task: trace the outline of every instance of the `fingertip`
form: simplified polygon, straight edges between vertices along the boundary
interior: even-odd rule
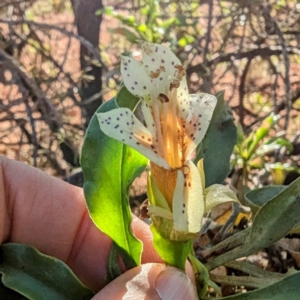
[[[158,294],[162,300],[169,300],[173,299],[180,300],[185,300],[187,299],[194,300],[198,299],[197,294],[196,288],[194,284],[188,275],[184,272],[173,267],[169,267],[164,270],[157,276],[155,284],[155,288]]]
[[[129,300],[133,299],[138,300],[164,300],[179,299],[177,300],[185,299],[194,300],[198,299],[196,289],[191,279],[182,271],[173,267],[158,263],[148,263],[132,269],[123,274],[110,283],[97,294],[92,300],[116,300],[120,299],[125,300]]]
[[[120,299],[125,300],[129,300],[133,299],[137,300],[141,299],[146,300],[160,300],[159,296],[156,291],[154,287],[156,278],[167,266],[163,264],[153,263],[149,263],[141,265],[129,270],[121,275],[102,289],[92,300],[116,300]]]
[[[143,242],[142,264],[146,263],[151,262],[163,263],[163,260],[161,258],[155,250],[153,243],[153,239],[151,229],[150,231],[150,226],[138,218],[134,216],[132,220],[131,226],[135,236],[140,240]]]

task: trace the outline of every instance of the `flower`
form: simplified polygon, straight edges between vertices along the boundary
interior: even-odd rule
[[[121,71],[126,88],[134,95],[141,99],[141,110],[144,118],[140,120],[128,108],[120,108],[97,114],[101,130],[107,135],[132,147],[147,157],[150,161],[150,169],[148,189],[150,202],[149,213],[154,221],[158,225],[163,222],[161,218],[170,220],[172,225],[167,235],[176,240],[181,239],[180,235],[198,234],[201,227],[201,220],[205,210],[203,181],[199,171],[191,160],[196,147],[202,140],[208,128],[217,100],[213,95],[205,94],[188,94],[185,70],[177,57],[166,46],[144,42],[140,42],[143,52],[142,61],[138,61],[130,57],[122,56]]]
[[[126,56],[122,57],[121,71],[126,88],[134,95],[142,99],[141,105],[145,126],[128,108],[121,108],[105,113],[98,114],[101,130],[118,140],[123,142],[139,151],[157,165],[168,170],[172,169],[181,168],[201,141],[208,127],[216,102],[216,97],[206,94],[188,95],[185,71],[177,57],[166,46],[142,42],[143,56],[142,62]]]

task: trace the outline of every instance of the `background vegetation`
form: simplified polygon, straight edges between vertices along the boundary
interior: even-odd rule
[[[257,0],[211,0],[195,1],[115,0],[6,0],[0,2],[0,154],[28,163],[82,187],[83,181],[79,161],[79,157],[85,131],[93,114],[101,103],[115,96],[121,82],[119,66],[121,53],[140,55],[137,39],[160,43],[167,43],[186,66],[190,93],[205,92],[215,94],[224,90],[224,99],[231,106],[238,130],[238,136],[231,162],[232,168],[228,182],[238,191],[239,199],[256,213],[262,203],[257,203],[264,197],[255,190],[244,200],[245,189],[272,184],[280,185],[289,183],[299,176],[300,134],[300,24],[300,1],[286,0],[261,1]],[[285,273],[290,266],[299,269],[300,246],[299,231],[292,234],[295,239],[283,239],[248,259],[264,269]],[[194,247],[199,257],[205,259],[205,244],[216,244],[224,238],[228,228],[223,229],[215,227],[211,230],[202,229],[203,234]],[[211,213],[210,218],[219,225],[227,223],[229,215],[237,208],[229,206]],[[247,225],[249,209],[240,207],[235,230],[242,231]],[[222,284],[222,295],[234,294],[233,287],[216,273],[214,281]],[[238,267],[227,264],[225,272],[230,275],[240,275]],[[146,215],[147,211],[142,207],[136,214]],[[224,120],[232,112],[224,110]],[[268,186],[264,191],[268,194]]]

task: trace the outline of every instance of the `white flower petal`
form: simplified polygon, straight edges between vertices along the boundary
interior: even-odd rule
[[[160,93],[167,95],[170,89],[170,84],[173,83],[173,80],[178,77],[179,69],[183,70],[181,63],[172,51],[167,47],[162,45],[145,42],[140,42],[143,51],[142,60],[148,75],[151,79],[152,89],[152,97],[157,98]]]
[[[152,104],[149,103],[149,104],[145,101],[141,101],[141,109],[143,114],[144,120],[146,124],[147,129],[150,131],[152,136],[156,136],[156,131],[155,124],[152,113]]]
[[[185,151],[185,157],[188,158],[202,140],[207,131],[208,127],[210,123],[217,100],[215,96],[208,94],[203,93],[199,94],[193,94],[189,95],[189,102],[185,110],[180,111],[181,116],[185,122],[184,125],[185,127],[186,137],[190,142],[186,143],[187,147]],[[186,117],[186,110],[190,111]]]
[[[189,233],[197,233],[200,231],[203,214],[205,209],[203,195],[203,187],[202,187],[200,175],[197,168],[191,161],[187,161],[183,169],[187,169],[187,173],[185,175],[180,169],[177,173],[177,180],[175,189],[174,193],[173,204],[173,210],[174,226],[175,230],[182,232]]]
[[[215,206],[222,203],[229,202],[239,202],[236,195],[232,190],[225,186],[220,184],[214,184],[210,186],[204,191],[205,199],[205,214]]]
[[[125,86],[132,94],[139,97],[143,97],[148,94],[149,94],[150,83],[150,79],[148,75],[147,76],[146,71],[142,63],[130,57],[126,56],[122,56],[121,59],[122,59],[121,64],[121,72]]]
[[[188,106],[189,100],[188,88],[187,84],[186,77],[183,77],[180,83],[180,85],[177,89],[177,104],[180,110],[184,109]],[[188,114],[188,108],[185,115],[187,116]]]
[[[184,198],[184,176],[181,170],[177,170],[177,179],[175,188],[174,193],[172,205],[174,206],[172,208],[173,212],[174,226],[175,230],[187,233],[188,228],[187,219],[186,202]]]
[[[142,59],[145,66],[148,70],[154,71],[159,70],[161,66],[165,69],[165,73],[169,75],[174,75],[175,67],[177,65],[181,65],[180,61],[172,51],[167,47],[163,45],[150,43],[148,42],[140,42],[143,51],[143,55]]]
[[[103,113],[97,113],[100,128],[104,133],[110,137],[119,141],[133,148],[138,151],[156,164],[166,169],[170,169],[169,165],[162,157],[158,156],[154,140],[150,132],[135,116],[130,109],[126,108],[119,108]]]

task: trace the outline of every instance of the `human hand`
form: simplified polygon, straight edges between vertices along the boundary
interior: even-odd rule
[[[111,244],[111,240],[104,234],[98,230],[91,220],[86,207],[82,189],[75,187],[24,164],[0,157],[0,244],[7,242],[14,242],[32,245],[45,254],[53,256],[67,263],[73,271],[87,286],[97,291],[103,289],[92,299],[125,299],[198,299],[193,282],[182,272],[172,267],[164,265],[153,247],[151,233],[149,227],[137,218],[133,219],[132,226],[135,236],[143,241],[144,247],[142,258],[142,265],[128,271],[109,284],[104,288],[109,253]],[[187,272],[192,275],[190,267]]]

